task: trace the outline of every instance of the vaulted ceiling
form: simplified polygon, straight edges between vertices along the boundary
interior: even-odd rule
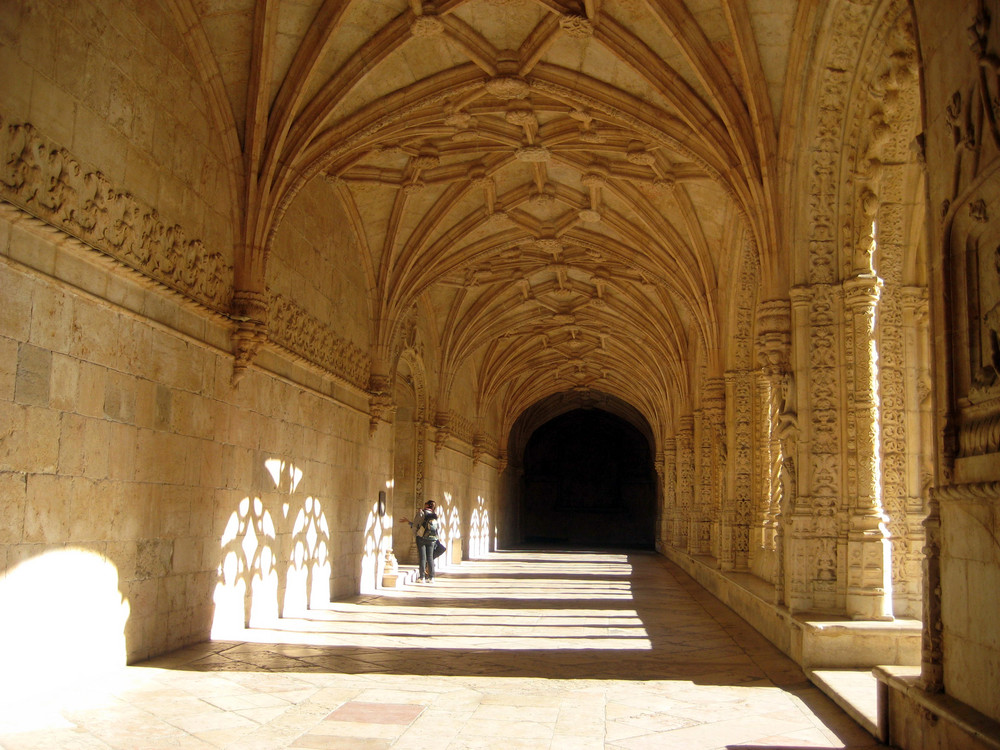
[[[246,247],[237,264],[238,285],[259,286],[266,252],[285,208],[311,178],[330,181],[356,231],[369,278],[375,372],[387,371],[397,327],[414,306],[429,320],[441,382],[438,398],[446,402],[451,377],[471,367],[476,382],[478,410],[498,409],[508,424],[530,405],[554,393],[602,391],[633,405],[654,422],[663,418],[663,405],[691,390],[692,351],[721,375],[719,357],[736,266],[747,242],[758,248],[764,263],[776,237],[775,153],[793,27],[799,2],[786,0],[449,0],[423,4],[416,0],[171,0],[214,94],[214,117],[225,132],[242,210]]]

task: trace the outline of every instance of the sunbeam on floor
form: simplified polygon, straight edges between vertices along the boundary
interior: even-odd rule
[[[795,748],[872,748],[880,745],[807,681],[797,666],[668,561],[649,553],[514,551],[462,563],[430,585],[414,585],[328,605],[246,630],[239,641],[211,641],[77,685],[65,685],[47,698],[14,695],[0,724],[0,744],[9,750],[48,747],[101,748],[413,748],[573,748],[679,748],[701,750],[739,746],[788,750]]]

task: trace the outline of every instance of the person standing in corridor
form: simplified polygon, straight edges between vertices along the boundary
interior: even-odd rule
[[[434,550],[439,538],[439,522],[434,501],[428,500],[425,504],[424,508],[416,513],[412,521],[404,517],[399,521],[408,523],[415,532],[418,553],[420,576],[417,581],[432,583],[434,579]]]

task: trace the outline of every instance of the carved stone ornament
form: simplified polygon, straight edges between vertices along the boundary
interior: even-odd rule
[[[504,100],[523,98],[529,93],[529,85],[523,79],[511,76],[500,76],[491,79],[486,82],[485,87],[488,93],[497,98]]]
[[[336,335],[333,330],[321,322],[289,298],[276,294],[271,296],[269,306],[270,337],[275,343],[332,374],[361,389],[367,386],[371,366],[371,357],[357,345]]]
[[[505,112],[505,120],[510,124],[522,127],[536,127],[538,123],[537,117],[525,101],[521,106],[512,107]]]
[[[676,180],[672,177],[667,177],[657,178],[651,183],[654,189],[662,193],[668,193],[673,191],[676,186]]]
[[[441,35],[444,31],[444,24],[436,15],[424,14],[414,19],[410,29],[413,36],[421,38],[428,38]]]
[[[201,239],[188,239],[183,227],[163,221],[157,211],[134,196],[117,188],[99,171],[87,169],[66,150],[45,139],[32,125],[11,123],[0,118],[0,197],[152,279],[211,309],[224,314],[229,310],[233,276],[233,266],[218,252],[207,249]]]
[[[576,39],[586,39],[592,37],[594,33],[594,28],[592,22],[584,16],[576,14],[566,14],[561,17],[559,23],[562,30],[569,36]]]
[[[601,221],[601,216],[600,212],[592,209],[585,209],[580,211],[578,215],[581,221],[588,223],[597,223]]]
[[[581,177],[581,184],[589,188],[600,188],[606,186],[607,182],[607,175],[601,172],[595,171],[585,172]]]
[[[395,407],[389,394],[385,392],[379,392],[371,393],[369,400],[369,436],[372,437],[376,433],[379,423],[394,411]]]
[[[552,155],[548,148],[541,146],[527,146],[518,149],[515,153],[515,157],[520,161],[532,163],[540,163],[547,162],[551,160]]]
[[[236,386],[244,376],[260,347],[267,339],[267,319],[268,313],[266,297],[262,294],[248,291],[238,291],[234,296],[231,317],[237,324],[232,334],[234,361],[231,383]]]

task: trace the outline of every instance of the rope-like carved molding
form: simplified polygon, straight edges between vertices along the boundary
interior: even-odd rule
[[[450,434],[471,446],[473,444],[476,433],[475,424],[473,420],[450,410],[448,425],[450,430]]]
[[[1000,452],[1000,414],[993,414],[979,419],[964,421],[959,436],[960,457],[966,457]]]
[[[46,139],[30,123],[9,123],[0,116],[0,198],[129,267],[216,312],[228,313],[233,282],[233,268],[220,253],[207,251],[201,239],[187,239],[182,226],[164,223],[156,210],[127,192],[117,189],[102,172],[87,169],[65,149]]]
[[[290,299],[282,295],[272,294],[269,300],[269,339],[309,362],[363,390],[367,387],[371,365],[370,355],[353,343],[339,337],[329,328]]]
[[[932,488],[932,496],[939,501],[994,501],[1000,498],[1000,481],[987,481],[989,482],[962,484],[943,485]]]

